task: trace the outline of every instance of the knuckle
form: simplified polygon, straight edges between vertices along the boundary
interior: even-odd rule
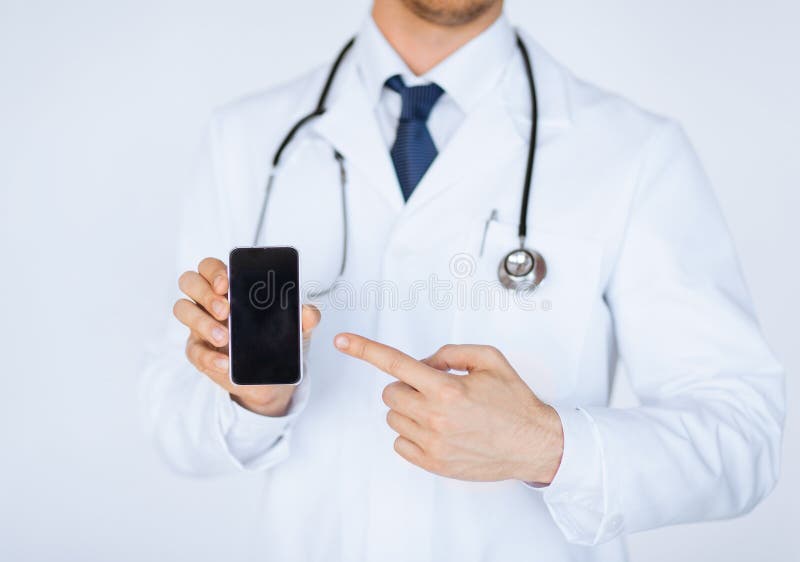
[[[436,437],[432,437],[427,444],[427,452],[430,458],[431,462],[442,463],[443,461],[446,447],[444,441],[440,438]]]
[[[395,400],[396,386],[395,388],[394,383],[388,385],[383,389],[382,394],[382,400],[387,406],[391,407]]]
[[[192,340],[187,342],[185,350],[186,356],[190,363],[199,368],[199,357],[201,349],[197,343]]]
[[[212,292],[208,291],[201,297],[201,301],[200,303],[205,310],[210,314],[212,314],[212,306],[214,302],[215,297]]]
[[[390,373],[394,373],[400,371],[404,367],[405,363],[405,357],[398,353],[392,355],[389,359],[387,369]]]
[[[207,337],[208,339],[212,339],[212,332],[218,325],[215,321],[210,318],[207,314],[203,314],[201,318],[198,323],[199,331]]]
[[[227,271],[223,262],[216,258],[208,257],[200,261],[198,267],[198,271],[202,277],[204,277],[209,283],[213,283],[216,278],[220,275],[224,275],[227,276]]]
[[[187,324],[187,315],[190,309],[188,307],[192,305],[185,299],[178,299],[174,304],[172,310],[174,317],[182,323]]]
[[[435,433],[440,434],[446,432],[450,427],[450,422],[449,418],[446,414],[440,413],[433,413],[428,416],[428,420],[427,420],[429,428]]]
[[[200,362],[204,370],[210,373],[215,373],[219,371],[213,363],[213,361],[215,354],[209,350],[203,350],[200,356]]]
[[[391,409],[387,412],[386,417],[386,421],[389,426],[394,429],[397,429],[396,424],[397,426],[397,421],[398,421],[396,413],[392,410]]]
[[[179,276],[178,281],[178,286],[181,291],[185,293],[187,290],[194,273],[195,272],[189,271],[185,271]]]
[[[360,358],[362,359],[366,357],[368,350],[368,342],[362,340],[356,347],[356,357]]]
[[[432,472],[437,473],[443,473],[445,470],[444,462],[440,459],[429,455],[426,459],[426,469]]]
[[[440,387],[438,393],[438,397],[441,403],[447,405],[452,405],[460,403],[464,397],[465,393],[463,385],[460,381],[454,380],[450,380],[443,383]]]
[[[441,346],[437,352],[437,354],[440,353],[448,353],[454,351],[454,350],[456,346],[453,344],[446,344]]]
[[[485,352],[492,358],[495,359],[500,359],[504,358],[504,357],[501,351],[497,348],[493,346],[486,346]]]
[[[428,427],[435,433],[442,433],[448,429],[449,425],[449,421],[446,415],[438,413],[428,415]]]

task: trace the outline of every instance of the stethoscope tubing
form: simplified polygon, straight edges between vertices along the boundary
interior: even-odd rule
[[[526,77],[529,88],[531,105],[531,125],[518,227],[519,248],[506,255],[500,266],[500,270],[509,272],[508,265],[512,255],[521,251],[537,257],[542,267],[532,268],[530,275],[520,276],[501,276],[501,283],[508,288],[515,289],[531,275],[541,271],[541,276],[528,286],[535,289],[541,281],[545,271],[543,258],[537,252],[524,249],[527,235],[527,220],[536,150],[538,123],[538,103],[532,65],[528,51],[521,37],[517,33],[515,41],[523,59]],[[314,110],[300,118],[289,130],[280,143],[272,159],[272,165],[267,181],[253,241],[253,246],[257,245],[264,226],[268,204],[283,153],[299,131],[308,123],[324,114],[327,110],[326,103],[334,81],[343,60],[356,41],[354,36],[346,43],[338,54],[328,74]],[[343,243],[342,258],[337,280],[343,275],[346,266],[349,230],[347,216],[347,196],[346,192],[347,176],[343,155],[334,148],[333,155],[339,165],[343,224]],[[330,292],[336,281],[330,287],[311,296],[321,296]]]

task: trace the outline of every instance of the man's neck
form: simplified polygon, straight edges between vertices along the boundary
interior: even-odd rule
[[[462,25],[439,25],[420,18],[398,0],[374,0],[372,16],[378,27],[387,40],[408,66],[417,75],[424,74],[472,39],[481,33],[495,22],[502,12],[502,2],[499,2],[476,19]]]

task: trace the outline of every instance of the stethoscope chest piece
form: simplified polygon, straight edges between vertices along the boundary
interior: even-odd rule
[[[501,261],[498,268],[498,277],[501,284],[507,289],[532,291],[536,289],[545,278],[547,271],[546,263],[542,255],[535,251],[524,248],[519,248],[508,253]]]

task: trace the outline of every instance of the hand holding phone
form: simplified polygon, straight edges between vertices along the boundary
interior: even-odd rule
[[[233,399],[246,408],[262,415],[277,416],[285,414],[296,385],[244,386],[235,385],[230,381],[228,351],[229,335],[227,323],[230,308],[227,297],[229,286],[228,270],[224,262],[215,258],[206,258],[200,262],[196,271],[187,271],[180,276],[179,287],[188,298],[178,300],[172,309],[176,318],[190,329],[186,347],[186,354],[190,362],[199,370],[230,393]],[[321,318],[319,312],[314,306],[302,306],[302,329],[304,340],[308,339]]]

